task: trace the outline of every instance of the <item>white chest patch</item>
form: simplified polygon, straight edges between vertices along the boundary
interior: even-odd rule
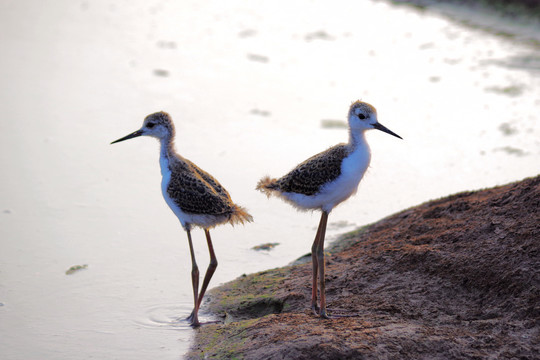
[[[172,175],[172,173],[169,167],[169,160],[165,153],[160,155],[160,165],[162,177],[161,188],[164,199],[168,205],[174,213],[178,218],[184,228],[186,224],[186,218],[185,213],[183,213],[179,207],[169,195],[167,191],[168,186]]]

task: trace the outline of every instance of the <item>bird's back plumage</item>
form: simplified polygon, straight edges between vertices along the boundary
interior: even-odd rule
[[[183,213],[193,215],[202,215],[211,216],[216,218],[216,224],[224,222],[230,222],[231,224],[248,222],[252,220],[251,216],[242,208],[238,205],[234,204],[229,194],[225,189],[216,179],[206,172],[190,161],[175,154],[175,157],[169,157],[169,167],[171,172],[171,176],[166,190],[167,194]]]
[[[338,144],[320,153],[313,156],[301,163],[287,174],[278,179],[263,178],[257,185],[257,189],[261,190],[268,195],[275,191],[282,193],[296,193],[309,196],[314,195],[321,191],[322,187],[338,178],[341,174],[341,166],[344,158],[348,157],[349,151],[347,144]]]

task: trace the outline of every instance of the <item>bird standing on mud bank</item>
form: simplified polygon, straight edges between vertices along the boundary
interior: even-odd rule
[[[401,137],[385,127],[378,122],[376,108],[369,104],[361,101],[356,101],[350,107],[348,115],[349,135],[349,142],[345,144],[338,144],[304,161],[287,174],[277,180],[267,177],[262,178],[258,183],[256,188],[269,196],[276,195],[300,210],[321,210],[322,214],[312,248],[312,265],[313,271],[311,308],[314,313],[324,318],[329,318],[326,309],[325,284],[324,242],[328,216],[332,209],[355,193],[362,178],[370,163],[371,153],[365,137],[365,131],[375,129],[388,133],[401,139]],[[317,303],[317,279],[318,275],[320,288],[320,308]]]

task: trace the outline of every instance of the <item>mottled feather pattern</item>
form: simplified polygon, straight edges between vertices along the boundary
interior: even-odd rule
[[[201,177],[214,191],[222,196],[232,203],[232,200],[229,194],[224,187],[222,187],[220,183],[208,173],[198,167],[198,166],[186,159],[184,160],[190,165],[191,169],[197,173],[197,175]]]
[[[324,185],[331,182],[340,176],[341,172],[341,166],[343,159],[350,153],[347,144],[338,144],[325,151],[311,157],[300,164],[294,169],[284,176],[267,185],[267,189],[276,190],[283,192],[288,192],[297,193],[305,195],[313,195],[318,193]]]
[[[210,175],[186,159],[182,161],[175,159],[170,164],[171,170],[176,176],[172,177],[166,191],[173,200],[184,212],[192,214],[220,215],[233,214],[235,207],[227,191]]]

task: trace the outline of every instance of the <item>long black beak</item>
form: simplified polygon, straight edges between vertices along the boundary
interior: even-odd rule
[[[126,140],[133,138],[138,137],[144,134],[142,130],[138,130],[126,136],[112,142],[110,143],[112,144]]]
[[[377,122],[378,123],[373,124],[373,126],[374,128],[389,134],[399,138],[402,139],[401,137],[387,128],[381,124]]]

